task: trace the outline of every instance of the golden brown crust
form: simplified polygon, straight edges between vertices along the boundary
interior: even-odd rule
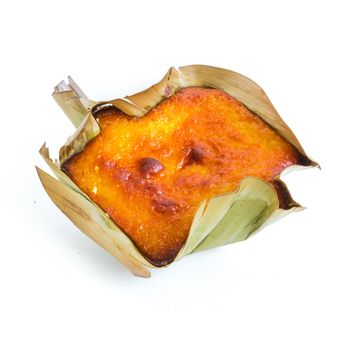
[[[129,117],[114,108],[103,109],[95,114],[102,131],[97,137],[87,144],[83,151],[64,163],[63,168],[75,183],[109,214],[116,224],[122,228],[148,260],[154,265],[161,266],[172,261],[186,240],[195,211],[202,200],[223,193],[235,191],[240,181],[247,176],[254,176],[271,182],[280,193],[281,185],[274,179],[288,166],[302,163],[300,153],[264,122],[233,97],[219,90],[194,87],[183,89],[165,100],[139,119]]]

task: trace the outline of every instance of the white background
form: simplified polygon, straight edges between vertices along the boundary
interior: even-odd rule
[[[350,308],[349,149],[350,56],[349,52],[350,14],[345,1],[174,1],[170,2],[138,1],[2,1],[0,8],[1,173],[0,300],[0,349],[336,349],[350,349]],[[310,156],[321,164],[322,171],[314,169],[289,174],[284,178],[295,198],[309,209],[283,219],[247,241],[190,256],[166,269],[154,271],[151,279],[138,279],[131,275],[113,258],[77,230],[49,200],[37,178],[34,164],[46,168],[37,151],[45,140],[55,150],[74,129],[50,97],[54,85],[70,73],[90,98],[97,100],[119,97],[139,91],[158,81],[169,67],[196,63],[225,67],[249,76],[264,88],[281,115],[292,128]]]

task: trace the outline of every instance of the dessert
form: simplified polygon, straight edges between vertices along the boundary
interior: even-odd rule
[[[161,81],[147,89],[133,95],[102,102],[90,100],[70,77],[56,86],[53,97],[76,128],[75,132],[60,149],[58,161],[51,160],[46,144],[39,151],[56,178],[37,168],[40,179],[51,200],[76,226],[116,258],[136,276],[150,277],[149,268],[163,267],[192,253],[244,240],[263,226],[289,213],[302,209],[292,198],[280,175],[287,168],[295,166],[318,166],[306,154],[296,137],[279,115],[262,89],[250,79],[238,73],[217,67],[192,65],[170,69]]]
[[[109,106],[93,114],[101,127],[100,133],[85,146],[83,150],[66,161],[62,167],[75,184],[106,212],[110,217],[132,240],[148,261],[157,266],[165,265],[171,262],[185,243],[196,211],[202,201],[220,194],[236,191],[240,182],[244,177],[253,176],[273,184],[276,177],[287,167],[302,162],[302,157],[296,149],[266,123],[236,99],[222,91],[199,87],[188,87],[181,90],[163,101],[140,118],[131,117],[113,107]]]

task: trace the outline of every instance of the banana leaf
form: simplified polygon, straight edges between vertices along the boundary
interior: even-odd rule
[[[225,69],[201,65],[191,65],[178,68],[170,68],[162,80],[148,89],[130,96],[107,101],[97,102],[88,99],[71,77],[68,78],[68,83],[62,82],[55,87],[53,97],[74,125],[77,130],[60,149],[59,162],[54,162],[50,157],[48,149],[44,143],[40,153],[54,174],[56,178],[37,168],[40,179],[47,193],[59,209],[82,231],[119,260],[134,275],[142,277],[150,277],[150,268],[158,268],[147,261],[128,237],[110,218],[107,214],[73,183],[60,167],[67,159],[82,151],[81,150],[101,131],[93,113],[106,106],[114,106],[130,116],[137,118],[142,116],[153,107],[182,88],[192,86],[209,87],[221,90],[236,98],[268,124],[298,150],[301,156],[300,166],[307,167],[319,165],[308,157],[295,135],[279,115],[263,90],[254,82],[241,74]],[[207,199],[201,203],[194,217],[187,240],[174,261],[192,253],[244,240],[268,224],[289,213],[303,209],[291,196],[286,186],[278,176],[273,185],[255,177],[246,177],[241,182],[237,191]]]

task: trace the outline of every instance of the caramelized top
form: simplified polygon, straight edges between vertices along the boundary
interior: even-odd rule
[[[86,145],[83,151],[64,163],[63,169],[70,177],[91,199],[105,210],[116,224],[128,235],[143,254],[153,264],[159,266],[167,264],[173,260],[187,238],[194,215],[201,201],[219,194],[235,191],[241,180],[247,176],[254,176],[273,183],[275,178],[285,168],[300,161],[300,153],[263,121],[233,97],[219,90],[194,87],[183,89],[166,99],[141,118],[130,117],[113,108],[104,109],[95,114],[101,128],[100,134]]]

